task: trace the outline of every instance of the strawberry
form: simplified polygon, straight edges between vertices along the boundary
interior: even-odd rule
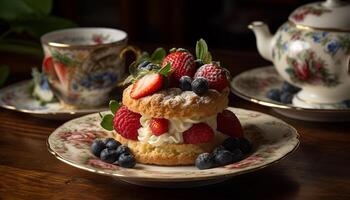
[[[137,113],[130,111],[126,106],[122,106],[115,114],[113,121],[113,126],[116,132],[124,137],[128,139],[135,140],[137,140],[138,133],[138,129],[141,127],[140,120],[141,115]]]
[[[188,76],[192,78],[195,73],[196,69],[196,66],[194,58],[192,54],[187,51],[175,51],[166,56],[163,61],[161,66],[163,67],[167,65],[166,64],[170,63],[172,72],[169,78],[170,80],[171,86],[178,86],[179,80],[182,76]]]
[[[154,93],[161,89],[163,84],[163,77],[161,74],[153,73],[152,74],[148,74],[144,76],[140,79],[136,81],[133,85],[131,90],[130,95],[133,99],[138,99],[143,97]]]
[[[185,143],[190,144],[208,143],[209,142],[214,138],[214,132],[210,126],[205,123],[197,123],[199,124],[194,124],[190,129],[186,130],[183,134],[183,138]]]
[[[150,121],[150,128],[153,134],[157,136],[159,136],[167,132],[168,132],[168,128],[169,124],[167,119],[161,118],[152,118]]]
[[[224,110],[223,112],[218,114],[217,119],[217,130],[224,134],[225,134],[232,137],[243,137],[243,130],[241,125],[238,119],[234,113],[228,110]]]
[[[200,67],[197,71],[194,76],[194,78],[202,77],[206,79],[208,79],[207,80],[209,84],[209,88],[214,89],[220,92],[225,88],[228,87],[229,83],[226,70],[220,67],[217,64],[213,63],[209,63],[211,64],[206,64]]]

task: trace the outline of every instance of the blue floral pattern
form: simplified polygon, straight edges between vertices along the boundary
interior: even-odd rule
[[[118,79],[118,75],[112,72],[104,71],[106,72],[98,72],[92,73],[88,75],[83,79],[80,82],[81,85],[86,88],[91,89],[97,89],[106,88],[110,87],[114,85]]]
[[[326,44],[325,49],[326,52],[332,55],[335,55],[337,52],[341,47],[341,46],[340,42],[336,40],[334,40],[330,41],[330,42]]]

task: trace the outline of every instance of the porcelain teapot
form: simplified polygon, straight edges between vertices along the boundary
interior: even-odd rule
[[[330,107],[343,101],[350,99],[350,37],[350,3],[337,0],[328,0],[326,1],[307,4],[300,7],[290,14],[288,20],[272,36],[267,25],[260,21],[252,22],[248,27],[254,31],[256,37],[258,50],[262,57],[272,62],[280,75],[288,82],[303,89],[293,97],[293,104],[296,106],[311,108]]]

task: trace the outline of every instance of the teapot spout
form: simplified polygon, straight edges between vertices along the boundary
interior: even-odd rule
[[[270,61],[272,61],[272,46],[271,42],[273,37],[268,27],[264,22],[258,21],[254,21],[247,27],[250,29],[254,32],[255,36],[256,36],[257,46],[258,51],[262,57]]]

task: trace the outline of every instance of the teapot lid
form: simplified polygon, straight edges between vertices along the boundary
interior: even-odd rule
[[[304,5],[298,8],[294,11],[292,13],[289,17],[289,21],[293,23],[302,27],[309,28],[330,30],[337,31],[350,31],[350,3],[338,0],[327,0],[324,2],[317,2]]]

